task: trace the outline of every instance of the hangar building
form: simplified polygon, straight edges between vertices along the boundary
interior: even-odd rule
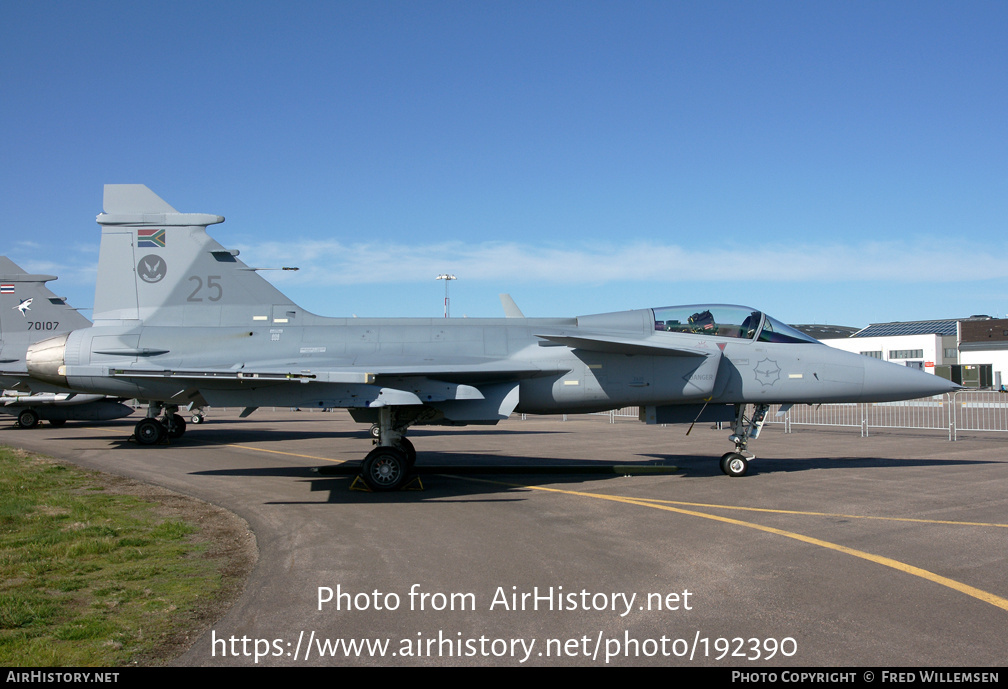
[[[987,316],[974,316],[969,318],[882,323],[872,324],[846,337],[819,337],[823,343],[843,350],[913,367],[966,384],[975,379],[981,387],[1000,387],[1003,381],[1008,381],[1008,319],[993,319]]]

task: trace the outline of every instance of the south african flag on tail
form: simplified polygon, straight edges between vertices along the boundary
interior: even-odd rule
[[[137,247],[160,248],[165,248],[166,244],[166,233],[164,229],[139,229]]]

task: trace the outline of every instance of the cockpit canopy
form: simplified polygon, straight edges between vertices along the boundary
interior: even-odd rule
[[[689,305],[657,308],[653,309],[656,331],[677,332],[778,343],[819,343],[815,339],[761,312],[744,306],[722,305]]]

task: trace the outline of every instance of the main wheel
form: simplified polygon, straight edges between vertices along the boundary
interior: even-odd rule
[[[380,439],[381,432],[379,424],[373,424],[370,428],[369,432],[372,438],[376,439]]]
[[[415,448],[411,442],[405,437],[401,437],[397,444],[398,449],[404,452],[406,456],[408,468],[412,468],[415,464],[417,456]]]
[[[172,415],[172,426],[167,431],[169,437],[173,439],[181,437],[185,433],[186,427],[186,423],[183,417],[177,413]]]
[[[144,418],[135,425],[134,435],[138,443],[142,445],[154,445],[162,441],[167,431],[161,422],[155,418]]]
[[[721,464],[722,471],[727,475],[733,477],[740,477],[746,475],[748,468],[748,461],[746,457],[739,453],[731,452],[722,457]]]
[[[362,477],[369,487],[376,492],[392,491],[401,486],[405,479],[408,468],[408,462],[406,454],[398,448],[383,446],[379,446],[370,452],[366,457],[362,465]]]
[[[204,419],[203,415],[197,413],[192,415],[190,420],[194,424],[199,424],[203,423]]]
[[[18,424],[23,428],[32,428],[38,425],[40,417],[36,411],[32,409],[23,409],[18,416]]]

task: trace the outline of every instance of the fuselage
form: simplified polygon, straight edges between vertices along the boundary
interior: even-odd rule
[[[516,411],[528,413],[588,412],[634,405],[670,405],[696,403],[801,403],[883,401],[939,394],[955,387],[931,375],[827,347],[747,307],[705,305],[647,309],[562,319],[330,319],[290,309],[266,324],[247,318],[247,325],[192,324],[144,326],[141,322],[100,323],[35,346],[29,351],[28,368],[32,375],[74,390],[184,404],[196,399],[214,406],[372,407],[386,405],[433,405],[448,417],[493,386],[518,386]],[[460,420],[474,420],[472,411],[458,414]],[[243,318],[236,313],[221,320]]]

